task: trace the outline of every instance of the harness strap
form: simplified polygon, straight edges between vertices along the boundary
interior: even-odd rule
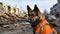
[[[50,24],[48,23],[46,23],[46,25],[45,23],[43,27],[40,27],[40,31],[36,34],[42,34],[42,30],[48,25]]]
[[[53,27],[52,32],[51,34],[57,34],[57,32]]]
[[[36,34],[42,34],[42,32],[47,25],[51,25],[49,23],[45,21],[46,22],[41,22],[45,24],[44,25],[42,24],[44,26],[39,25],[42,23],[38,24],[37,28],[38,26],[37,32],[36,30]],[[55,32],[53,28],[51,34],[57,34],[56,29]]]
[[[43,29],[48,25],[50,24],[48,23],[47,23],[42,27],[41,27],[39,32],[38,33],[38,34],[42,34]],[[56,30],[53,28],[51,34],[57,34]]]

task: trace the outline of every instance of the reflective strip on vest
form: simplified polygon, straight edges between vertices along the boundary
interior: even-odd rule
[[[44,26],[40,28],[40,30],[38,34],[42,34],[42,30],[48,25],[49,25],[49,23],[45,23],[47,24],[44,24]]]

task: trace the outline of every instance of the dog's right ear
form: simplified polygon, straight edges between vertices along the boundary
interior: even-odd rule
[[[30,11],[31,9],[27,4],[27,10]]]

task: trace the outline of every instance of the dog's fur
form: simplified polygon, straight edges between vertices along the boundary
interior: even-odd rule
[[[36,4],[33,10],[27,5],[28,14],[29,18],[29,21],[33,29],[33,33],[36,34],[36,29],[39,24],[43,22],[42,21],[46,20],[45,19],[45,16],[41,13]],[[53,27],[49,25],[50,29],[51,28]],[[44,32],[43,31],[43,33],[44,33]],[[46,33],[45,32],[45,34],[46,34]]]

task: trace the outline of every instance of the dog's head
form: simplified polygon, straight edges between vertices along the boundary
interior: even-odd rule
[[[33,11],[27,4],[28,15],[30,22],[31,23],[36,24],[34,22],[37,20],[43,21],[41,20],[45,19],[45,17],[40,11],[36,4],[35,5]]]

